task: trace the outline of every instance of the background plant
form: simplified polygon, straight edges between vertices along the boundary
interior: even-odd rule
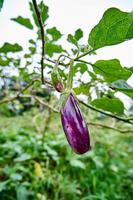
[[[1,129],[0,140],[1,145],[0,156],[0,195],[1,199],[68,199],[103,199],[132,199],[132,159],[131,155],[132,149],[132,126],[133,122],[132,107],[127,111],[121,99],[115,97],[118,91],[125,94],[132,99],[133,97],[133,88],[126,82],[133,74],[132,67],[124,67],[117,58],[109,60],[99,60],[94,63],[89,62],[89,55],[96,54],[98,49],[121,43],[133,38],[133,14],[121,11],[116,8],[111,8],[106,11],[100,21],[92,30],[89,35],[86,44],[81,44],[80,39],[84,36],[83,32],[80,28],[76,30],[74,34],[67,34],[66,39],[72,47],[70,51],[59,43],[63,35],[56,27],[47,28],[47,22],[49,15],[49,8],[41,1],[37,6],[37,1],[29,1],[29,5],[32,15],[32,19],[25,18],[24,16],[19,16],[11,19],[14,23],[16,22],[35,32],[36,36],[36,40],[30,39],[28,45],[29,45],[28,52],[25,52],[20,44],[13,44],[6,42],[0,47],[0,108],[1,120],[0,125]],[[92,151],[82,157],[73,154],[66,143],[60,123],[60,117],[58,113],[59,103],[50,75],[57,62],[60,76],[65,86],[68,75],[68,70],[70,58],[74,58],[74,82],[73,89],[76,95],[84,94],[86,98],[86,103],[80,100],[79,101],[90,128],[92,143]],[[84,83],[81,78],[86,71],[90,79],[89,83]],[[19,76],[13,74],[14,70]],[[1,8],[3,1],[0,1]],[[39,55],[39,60],[35,58]],[[124,133],[121,135],[116,132]],[[95,93],[95,99],[92,97]]]

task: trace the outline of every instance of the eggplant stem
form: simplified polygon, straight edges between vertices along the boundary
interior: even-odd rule
[[[67,87],[66,85],[67,90],[71,90],[72,89],[73,81],[73,69],[74,59],[71,59],[70,62],[69,72],[67,82]]]

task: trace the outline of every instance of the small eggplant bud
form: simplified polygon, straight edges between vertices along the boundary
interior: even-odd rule
[[[57,67],[54,67],[53,71],[51,72],[51,76],[52,82],[55,88],[58,92],[63,92],[64,88],[64,85],[60,75]]]
[[[78,105],[78,104],[72,93],[68,96],[68,97],[66,102],[64,106],[61,110],[61,118],[62,124],[67,140],[71,147],[76,153],[81,154],[85,153],[91,149],[90,144],[90,139],[88,129],[86,123]]]

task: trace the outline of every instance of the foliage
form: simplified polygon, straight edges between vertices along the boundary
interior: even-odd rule
[[[126,95],[132,99],[133,97],[133,90],[131,86],[129,86],[130,89],[127,88],[128,82],[127,84],[128,79],[132,76],[133,72],[130,68],[123,66],[122,65],[119,60],[115,58],[110,60],[99,60],[93,63],[79,59],[86,55],[90,55],[92,53],[96,53],[95,50],[101,48],[105,46],[117,44],[132,38],[133,34],[132,26],[133,20],[133,16],[132,12],[130,13],[124,12],[116,8],[111,8],[106,11],[103,16],[99,23],[93,28],[89,35],[88,44],[83,44],[80,42],[83,36],[83,32],[80,28],[76,30],[74,34],[68,34],[66,40],[73,45],[72,46],[71,51],[65,49],[65,47],[59,43],[63,35],[56,27],[47,28],[46,24],[46,20],[48,20],[49,14],[49,8],[41,1],[38,5],[38,10],[37,14],[33,3],[30,0],[29,5],[32,15],[32,19],[27,18],[20,16],[10,19],[24,26],[29,29],[33,29],[36,35],[36,40],[30,39],[29,42],[28,52],[25,52],[22,47],[18,44],[11,44],[7,42],[1,46],[0,51],[0,63],[1,67],[6,66],[13,66],[17,68],[20,77],[15,77],[14,88],[16,83],[21,86],[21,82],[27,83],[35,78],[40,76],[40,73],[45,75],[46,79],[48,77],[55,65],[55,60],[59,60],[58,70],[59,70],[62,80],[64,80],[64,85],[66,85],[67,73],[65,69],[69,64],[68,62],[66,66],[67,59],[73,57],[74,57],[74,79],[76,83],[74,90],[76,94],[84,94],[93,105],[96,106],[93,102],[93,93],[95,93],[95,100],[104,97],[103,101],[108,98],[112,98],[112,101],[117,101],[118,107],[122,107],[120,108],[124,110],[120,112],[115,112],[113,106],[110,106],[110,109],[99,104],[98,108],[114,113],[121,114],[125,113],[125,108],[123,109],[121,99],[118,100],[116,97],[118,91]],[[35,59],[40,49],[39,43],[42,38],[42,28],[40,28],[40,22],[44,29],[45,33],[44,37],[45,41],[44,48],[43,52],[46,56],[43,62],[44,62],[43,67],[41,67],[42,61],[39,62]],[[85,83],[81,80],[86,72],[90,80],[89,82]],[[1,68],[1,76],[4,75],[4,79],[8,79],[5,77],[4,68]],[[29,68],[33,68],[33,72],[29,75]],[[4,80],[5,85],[4,88],[8,87],[10,93],[10,88]],[[78,72],[80,72],[80,81],[77,77]],[[120,88],[115,84],[121,82]],[[126,91],[122,89],[126,84]],[[18,54],[18,58],[16,58],[15,54]],[[13,52],[12,56],[8,53]],[[20,56],[19,51],[22,51],[21,55]],[[65,60],[61,60],[61,56]],[[103,87],[99,87],[102,83]],[[22,60],[26,60],[22,63]],[[38,29],[36,33],[36,28]],[[37,91],[39,88],[36,88]]]
[[[1,200],[9,199],[15,199],[19,200],[23,199],[47,199],[56,200],[60,199],[91,200],[97,200],[101,199],[106,200],[118,199],[123,200],[132,200],[132,191],[133,187],[132,180],[133,173],[132,172],[132,135],[130,134],[124,136],[108,130],[104,131],[96,128],[92,129],[93,135],[91,135],[92,139],[92,151],[88,154],[80,156],[73,153],[68,146],[63,132],[60,126],[59,119],[56,114],[52,114],[47,124],[43,122],[48,118],[48,112],[39,113],[35,108],[21,116],[7,118],[3,116],[0,123],[3,127],[0,134],[0,177],[1,181],[0,186],[0,194]],[[38,134],[36,128],[39,128],[41,132]],[[45,126],[49,123],[48,127]],[[104,119],[103,123],[106,123]]]
[[[129,39],[133,38],[133,13],[122,12],[122,11],[116,8],[109,8],[104,14],[102,18],[98,24],[92,30],[89,36],[89,44],[95,49],[97,49],[105,46],[117,44]]]
[[[133,94],[133,87],[128,84],[128,80],[133,76],[133,67],[124,66],[116,57],[109,60],[99,60],[94,63],[89,62],[89,56],[92,54],[97,55],[97,49],[125,42],[133,38],[133,13],[124,12],[116,8],[110,8],[105,12],[97,25],[91,30],[86,43],[81,43],[85,33],[79,28],[73,33],[64,36],[57,27],[47,27],[49,15],[49,8],[41,1],[37,4],[36,0],[29,0],[29,9],[31,12],[31,19],[24,16],[18,16],[11,19],[13,23],[17,23],[35,33],[35,39],[30,38],[27,44],[27,50],[17,43],[13,44],[6,41],[0,48],[0,199],[3,200],[60,200],[80,200],[110,200],[114,199],[123,200],[131,200],[133,195],[133,185],[132,181],[133,175],[132,162],[132,158],[131,154],[133,149],[131,124],[133,124],[133,108],[132,104]],[[74,63],[72,67],[74,83],[70,90],[73,90],[78,100],[81,93],[86,100],[86,104],[81,101],[79,103],[83,111],[86,121],[90,124],[89,128],[91,135],[92,150],[87,154],[80,156],[74,154],[69,148],[64,136],[60,122],[59,110],[61,102],[55,93],[58,83],[54,84],[50,74],[56,69],[56,79],[60,78],[63,88],[66,87],[69,79],[68,70],[70,63]],[[127,110],[123,101],[118,94],[122,93],[129,97],[131,104],[129,110]],[[70,49],[66,49],[62,39],[70,45]],[[89,82],[83,80],[84,75],[87,75]],[[0,10],[3,5],[3,0],[0,0]],[[120,132],[124,134],[118,134],[115,132]]]
[[[33,29],[33,25],[31,24],[30,19],[21,17],[21,16],[16,17],[18,18],[12,18],[11,20],[15,21],[26,27],[30,29]]]
[[[100,98],[92,101],[91,104],[97,106],[95,107],[102,108],[104,110],[112,111],[114,113],[118,114],[122,114],[124,110],[124,106],[122,102],[118,99],[114,98],[116,99],[110,98],[112,99],[105,97],[104,98]]]
[[[0,0],[0,11],[3,5],[4,0]]]

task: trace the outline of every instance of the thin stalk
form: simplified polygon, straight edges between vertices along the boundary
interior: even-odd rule
[[[73,81],[73,65],[74,61],[72,58],[70,61],[70,65],[68,77],[67,82],[67,87],[66,85],[67,90],[71,90],[72,89]]]
[[[44,65],[45,51],[45,39],[44,26],[42,20],[41,14],[37,5],[37,4],[36,0],[32,0],[33,4],[35,10],[39,25],[41,34],[42,49],[41,56],[41,61],[40,59],[41,67],[41,79],[43,85],[44,83]]]

